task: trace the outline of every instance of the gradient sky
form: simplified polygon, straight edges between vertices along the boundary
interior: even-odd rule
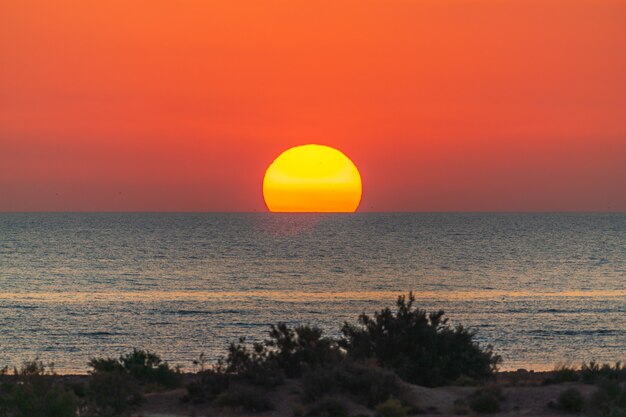
[[[318,143],[336,147],[350,157],[361,171],[364,189],[361,211],[626,211],[626,1],[588,0],[402,0],[283,1],[235,0],[114,0],[100,1],[0,0],[0,211],[263,211],[262,182],[265,169],[280,152],[294,145]]]

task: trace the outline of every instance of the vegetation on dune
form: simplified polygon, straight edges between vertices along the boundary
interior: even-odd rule
[[[555,368],[553,378],[549,378],[544,382],[547,384],[552,383],[556,383],[575,382],[580,380],[580,373],[575,367],[564,365],[562,365]]]
[[[141,385],[150,386],[155,389],[164,388],[173,388],[181,385],[181,373],[179,368],[172,369],[167,362],[163,362],[159,356],[149,351],[134,349],[130,354],[122,355],[119,359],[109,358],[94,358],[88,363],[93,368],[92,374],[115,373],[119,373],[128,375]]]
[[[569,388],[561,393],[558,398],[557,403],[557,407],[562,410],[573,413],[578,413],[582,411],[585,404],[585,400],[580,391],[574,388]]]
[[[303,399],[307,402],[313,402],[337,394],[342,394],[363,405],[373,407],[393,396],[401,396],[403,392],[399,379],[396,375],[373,364],[358,363],[350,360],[346,360],[331,367],[321,368],[315,371],[306,373],[303,378]]]
[[[615,363],[614,365],[608,364],[600,364],[593,361],[587,364],[583,364],[580,371],[582,381],[586,383],[595,383],[600,380],[607,380],[621,382],[626,381],[626,367],[620,362]]]
[[[249,385],[232,384],[217,396],[215,401],[217,405],[226,406],[240,407],[247,411],[254,412],[260,412],[274,409],[273,405],[267,397],[267,391],[262,388]]]
[[[602,364],[592,361],[588,363],[583,363],[581,367],[577,368],[573,366],[562,365],[555,368],[553,375],[544,380],[544,384],[549,384],[571,382],[581,381],[587,384],[594,384],[599,381],[606,380],[621,382],[626,382],[626,367],[621,362],[617,362],[613,365],[606,363]]]
[[[590,414],[601,417],[626,417],[626,388],[616,380],[602,379],[597,382],[598,388],[589,401]]]
[[[376,406],[375,409],[376,412],[379,417],[404,417],[407,415],[408,407],[404,406],[401,401],[391,396],[390,398]]]
[[[469,396],[467,402],[471,410],[480,413],[495,413],[500,411],[501,407],[500,405],[503,398],[501,391],[498,387],[484,387],[476,390]]]
[[[271,327],[268,340],[247,346],[244,339],[230,345],[226,356],[210,369],[202,369],[188,388],[187,400],[198,403],[216,401],[224,396],[231,386],[271,389],[282,383],[285,378],[302,378],[304,402],[314,404],[340,394],[368,407],[373,408],[393,398],[402,398],[401,378],[408,382],[429,386],[437,386],[465,379],[473,382],[492,377],[501,359],[488,347],[484,349],[474,340],[475,334],[461,326],[451,327],[441,312],[429,314],[413,307],[415,299],[411,292],[408,297],[398,297],[396,312],[384,308],[372,318],[364,314],[359,317],[359,325],[344,324],[342,339],[326,338],[320,328],[308,326],[289,327],[282,323]],[[237,405],[234,398],[227,405]]]
[[[203,357],[196,363],[201,369],[188,377],[186,401],[238,408],[250,412],[261,412],[273,409],[271,391],[288,379],[297,377],[300,400],[292,407],[294,416],[348,417],[348,401],[367,407],[379,417],[403,417],[420,411],[408,394],[412,390],[402,381],[427,386],[450,384],[478,387],[470,394],[454,401],[454,412],[459,414],[476,413],[492,413],[500,411],[503,397],[499,387],[483,384],[496,373],[500,358],[490,346],[482,347],[475,341],[475,333],[461,326],[451,327],[442,312],[429,313],[414,307],[415,297],[410,293],[397,299],[396,310],[383,309],[372,316],[361,314],[356,325],[344,324],[341,338],[326,337],[320,328],[309,326],[290,327],[283,323],[271,326],[268,339],[259,343],[247,344],[243,338],[229,345],[225,356],[213,366],[207,367]],[[92,369],[87,377],[69,378],[55,376],[52,365],[47,366],[38,360],[27,363],[10,373],[7,367],[0,369],[0,417],[103,417],[130,416],[142,401],[145,393],[182,386],[183,374],[152,352],[137,349],[118,358],[94,358],[88,363]],[[588,400],[575,388],[565,389],[551,405],[569,413],[585,412],[597,417],[626,417],[626,368],[619,362],[613,365],[591,362],[580,367],[558,366],[545,383],[582,382],[598,385],[595,392]]]
[[[283,324],[279,324],[270,328],[269,339],[261,343],[255,343],[249,348],[245,343],[245,339],[241,338],[237,343],[229,344],[227,356],[220,360],[215,367],[199,371],[197,380],[188,385],[188,400],[198,403],[213,401],[229,389],[230,385],[261,387],[265,389],[270,389],[282,383],[286,377],[300,377],[306,372],[322,368],[332,363],[337,363],[343,357],[336,343],[332,340],[324,337],[320,329],[308,326],[299,326],[292,329]]]
[[[89,415],[108,417],[113,416],[124,415],[136,407],[142,402],[144,393],[152,391],[180,386],[181,382],[181,373],[179,369],[173,369],[157,355],[148,351],[134,349],[131,353],[117,358],[93,358],[89,363],[92,369],[83,404]]]
[[[54,374],[52,365],[47,366],[38,360],[26,363],[19,369],[15,369],[11,375],[6,367],[0,373],[0,417],[72,417],[76,416],[95,417],[108,417],[128,415],[142,400],[144,392],[161,388],[169,388],[180,385],[180,372],[171,368],[156,355],[147,351],[135,350],[133,352],[118,359],[93,359],[90,363],[93,369],[88,378],[80,381],[68,381]]]
[[[396,313],[387,308],[375,313],[374,318],[363,313],[359,318],[359,326],[345,324],[343,328],[344,339],[340,342],[350,357],[357,359],[374,358],[383,366],[394,370],[401,378],[410,383],[427,386],[438,386],[452,383],[462,376],[471,378],[484,379],[492,376],[501,360],[500,356],[494,354],[491,345],[483,349],[475,340],[475,333],[459,325],[455,327],[450,326],[442,311],[431,313],[414,308],[415,296],[410,292],[408,297],[402,296],[398,297]]]
[[[45,366],[39,359],[25,364],[19,369],[15,369],[13,375],[9,376],[6,367],[0,375],[0,416],[33,417],[73,417],[76,413],[78,401],[74,393],[60,382],[55,376],[52,365]]]

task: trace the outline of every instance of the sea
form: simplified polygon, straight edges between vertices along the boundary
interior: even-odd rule
[[[118,356],[135,348],[148,349],[187,371],[194,371],[193,361],[203,354],[210,362],[224,355],[228,344],[244,336],[248,342],[264,340],[272,323],[317,325],[329,336],[339,336],[343,322],[356,323],[359,315],[394,306],[398,296],[413,291],[418,307],[429,311],[444,310],[452,325],[460,324],[476,331],[476,340],[502,356],[504,370],[526,369],[545,370],[560,365],[577,365],[587,361],[613,362],[626,359],[626,214],[400,213],[309,214],[232,213],[0,213],[0,366],[16,366],[36,358],[53,365],[59,373],[86,373],[90,357]]]

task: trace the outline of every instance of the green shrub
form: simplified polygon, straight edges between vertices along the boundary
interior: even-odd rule
[[[582,411],[584,407],[584,398],[580,392],[580,391],[574,388],[570,388],[560,393],[558,398],[557,403],[558,408],[562,410],[574,413],[577,413]]]
[[[349,412],[346,406],[341,402],[335,399],[327,399],[320,402],[310,409],[307,415],[313,417],[348,417]]]
[[[500,389],[496,387],[484,387],[486,388],[481,388],[472,393],[468,398],[468,404],[470,409],[478,413],[495,413],[500,411],[500,404],[503,398]]]
[[[267,393],[259,388],[246,385],[233,384],[226,390],[216,397],[216,404],[221,406],[240,407],[247,411],[254,412],[259,412],[271,410],[273,409],[273,405],[267,398]]]
[[[391,396],[388,400],[379,404],[374,408],[378,416],[383,417],[405,417],[407,414],[407,409],[401,402],[401,401]]]
[[[398,297],[396,313],[387,308],[376,313],[373,318],[363,313],[359,318],[360,326],[354,326],[346,323],[342,330],[344,337],[341,344],[346,350],[349,356],[357,359],[376,358],[381,365],[391,368],[403,379],[411,383],[428,386],[437,386],[451,383],[463,375],[473,378],[485,378],[493,376],[501,359],[493,353],[491,345],[483,349],[474,339],[475,333],[460,326],[451,327],[443,316],[443,311],[429,314],[422,310],[413,308],[415,297],[410,292],[407,300],[405,296]]]

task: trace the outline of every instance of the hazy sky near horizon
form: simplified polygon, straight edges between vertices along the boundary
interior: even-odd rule
[[[181,0],[124,0],[92,1],[0,0],[0,211],[263,211],[262,182],[264,171],[280,152],[295,145],[317,143],[335,147],[347,154],[359,168],[364,183],[361,211],[625,211],[626,203],[626,1],[594,0],[308,0]]]

